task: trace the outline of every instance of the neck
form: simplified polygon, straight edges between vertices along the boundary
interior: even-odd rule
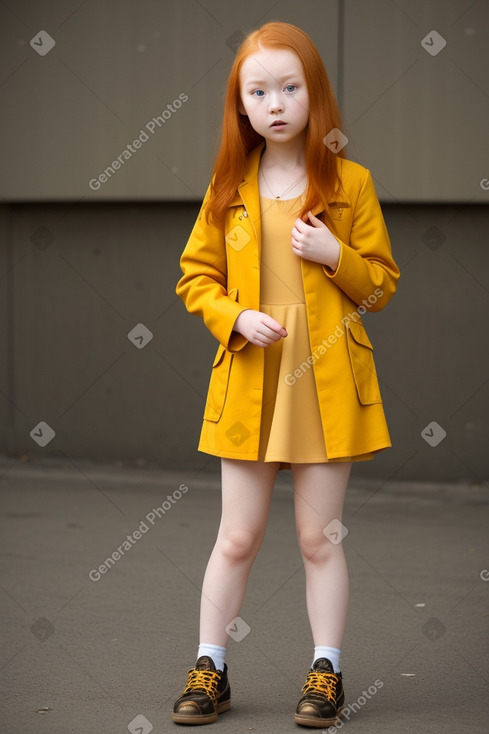
[[[305,166],[305,133],[297,136],[292,140],[283,143],[267,140],[261,157],[263,168],[280,168],[284,170],[292,170]]]

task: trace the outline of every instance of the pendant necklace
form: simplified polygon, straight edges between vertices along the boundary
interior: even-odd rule
[[[272,194],[275,199],[281,199],[282,196],[287,193],[287,191],[295,185],[296,185],[306,177],[307,173],[307,172],[301,176],[302,177],[295,182],[294,182],[289,186],[287,190],[284,191],[282,195],[276,195],[272,190],[265,176],[263,168],[260,168],[261,172],[263,176],[263,178],[269,190]]]

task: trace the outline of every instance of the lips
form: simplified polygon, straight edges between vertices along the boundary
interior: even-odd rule
[[[283,126],[288,124],[283,121],[279,120],[275,120],[271,125],[271,127],[279,126]]]

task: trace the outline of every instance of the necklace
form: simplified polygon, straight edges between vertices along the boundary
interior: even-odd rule
[[[291,184],[290,185],[282,194],[283,195],[276,195],[272,190],[265,176],[263,168],[260,168],[261,172],[263,176],[263,178],[269,190],[272,194],[275,199],[279,199],[290,190],[293,186],[298,184],[306,177],[307,173],[303,174],[300,179],[299,179]]]

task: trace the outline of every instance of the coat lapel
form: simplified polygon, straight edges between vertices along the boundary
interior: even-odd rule
[[[260,258],[261,248],[261,215],[259,195],[258,173],[261,156],[265,146],[264,140],[250,152],[248,159],[246,171],[243,181],[239,184],[237,194],[229,206],[233,206],[244,205],[252,226],[256,241],[258,256]],[[324,211],[324,207],[321,203],[313,208],[312,213],[316,215]]]
[[[249,155],[247,169],[243,180],[238,187],[238,193],[240,200],[243,204],[253,228],[259,257],[261,252],[261,214],[259,196],[258,173],[261,155],[265,145],[264,142],[253,149]]]

